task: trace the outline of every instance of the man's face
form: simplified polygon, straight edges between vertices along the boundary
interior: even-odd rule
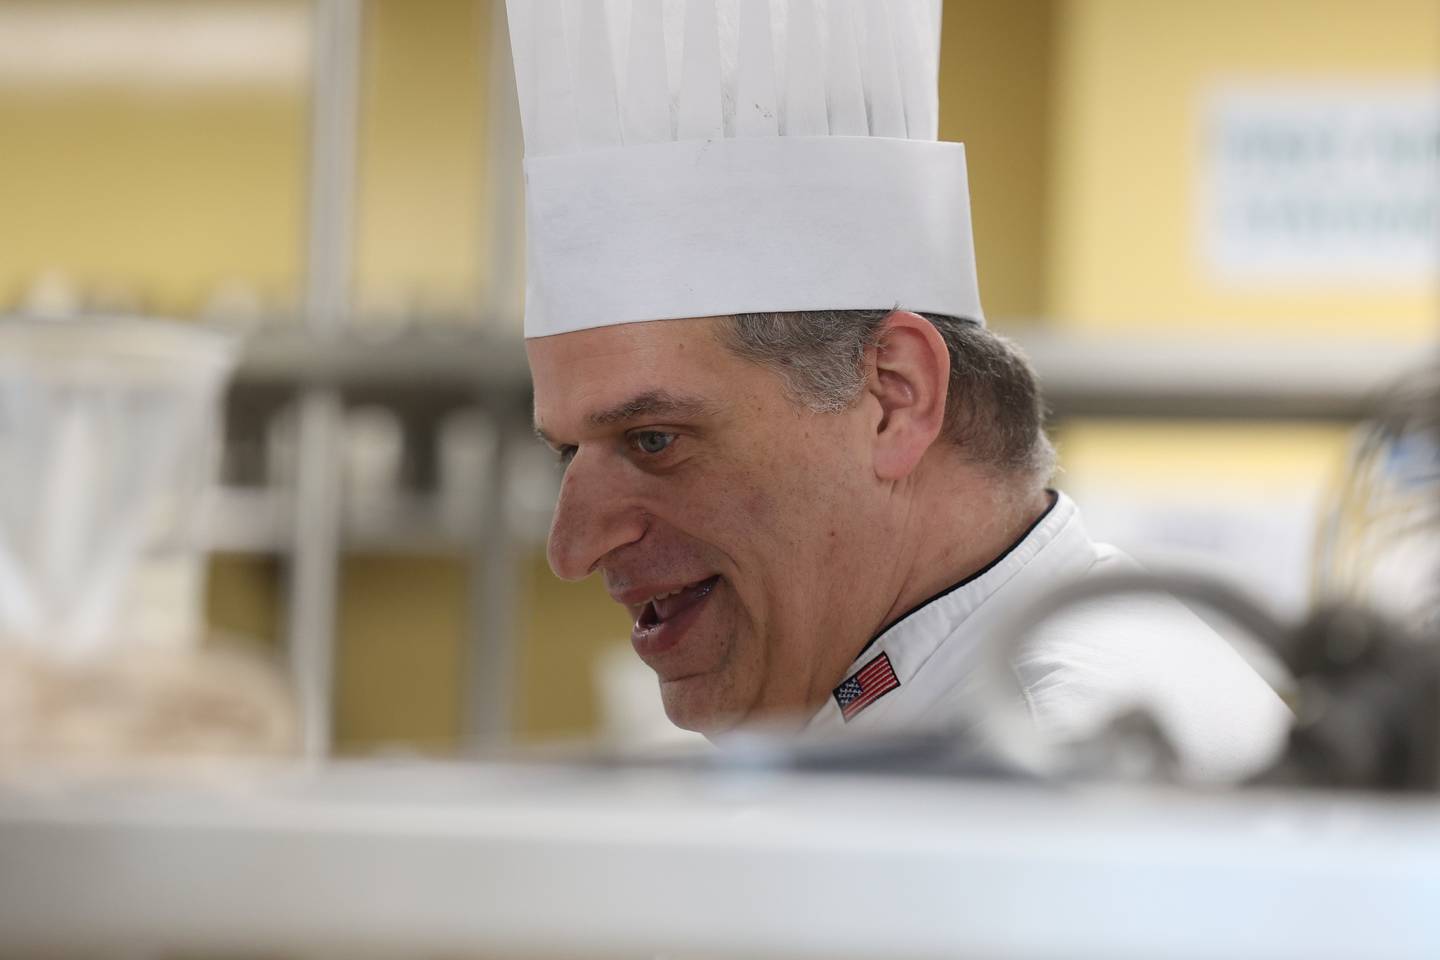
[[[714,734],[745,720],[770,720],[815,709],[876,626],[875,545],[885,501],[871,468],[869,440],[878,414],[863,402],[840,414],[816,414],[794,403],[773,371],[735,356],[713,334],[720,319],[704,318],[619,325],[531,340],[526,343],[534,380],[536,425],[548,443],[568,462],[550,535],[549,560],[557,576],[577,580],[599,569],[609,591],[633,616],[632,644],[658,676],[667,713],[680,726]]]

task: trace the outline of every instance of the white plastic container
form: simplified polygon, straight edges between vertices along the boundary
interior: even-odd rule
[[[127,603],[138,594],[136,576],[142,559],[159,551],[167,554],[165,565],[182,590],[155,607],[169,633],[201,634],[198,593],[203,559],[193,528],[200,497],[213,479],[217,448],[219,399],[237,357],[238,343],[226,335],[186,325],[129,318],[41,319],[0,317],[0,642],[63,659],[85,658],[145,642],[142,618],[127,614]]]

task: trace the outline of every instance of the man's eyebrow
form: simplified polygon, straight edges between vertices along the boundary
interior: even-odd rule
[[[637,394],[614,406],[589,413],[584,420],[592,427],[608,426],[645,417],[667,417],[690,418],[704,415],[715,411],[715,403],[696,397],[676,394],[663,390],[655,390]],[[552,446],[559,446],[537,423],[534,434],[542,441]]]
[[[608,409],[593,412],[587,415],[586,422],[592,426],[612,425],[644,417],[694,417],[710,412],[714,405],[698,397],[678,395],[660,389],[638,394]]]

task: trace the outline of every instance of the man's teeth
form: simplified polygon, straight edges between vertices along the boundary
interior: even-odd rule
[[[656,595],[645,602],[652,603],[672,597],[696,586],[701,581],[696,581],[698,582],[686,585],[669,592]]]

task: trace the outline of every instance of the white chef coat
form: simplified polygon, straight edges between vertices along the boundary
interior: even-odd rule
[[[1119,595],[1070,607],[1041,624],[1011,659],[1027,712],[1041,737],[1058,743],[1091,733],[1115,715],[1133,707],[1147,708],[1175,745],[1185,774],[1199,779],[1235,779],[1263,768],[1281,749],[1293,717],[1278,696],[1230,644],[1181,603],[1167,596]],[[884,654],[895,674],[892,680],[882,664],[867,675],[873,696],[876,681],[890,689],[845,719],[837,697],[831,697],[807,725],[807,735],[833,735],[844,729],[873,732],[938,728],[974,720],[975,685],[988,680],[980,665],[994,634],[1035,601],[1067,581],[1138,568],[1121,550],[1089,539],[1073,500],[1058,492],[1050,509],[1014,546],[984,569],[918,607],[890,626],[856,658],[845,677],[854,678]]]

